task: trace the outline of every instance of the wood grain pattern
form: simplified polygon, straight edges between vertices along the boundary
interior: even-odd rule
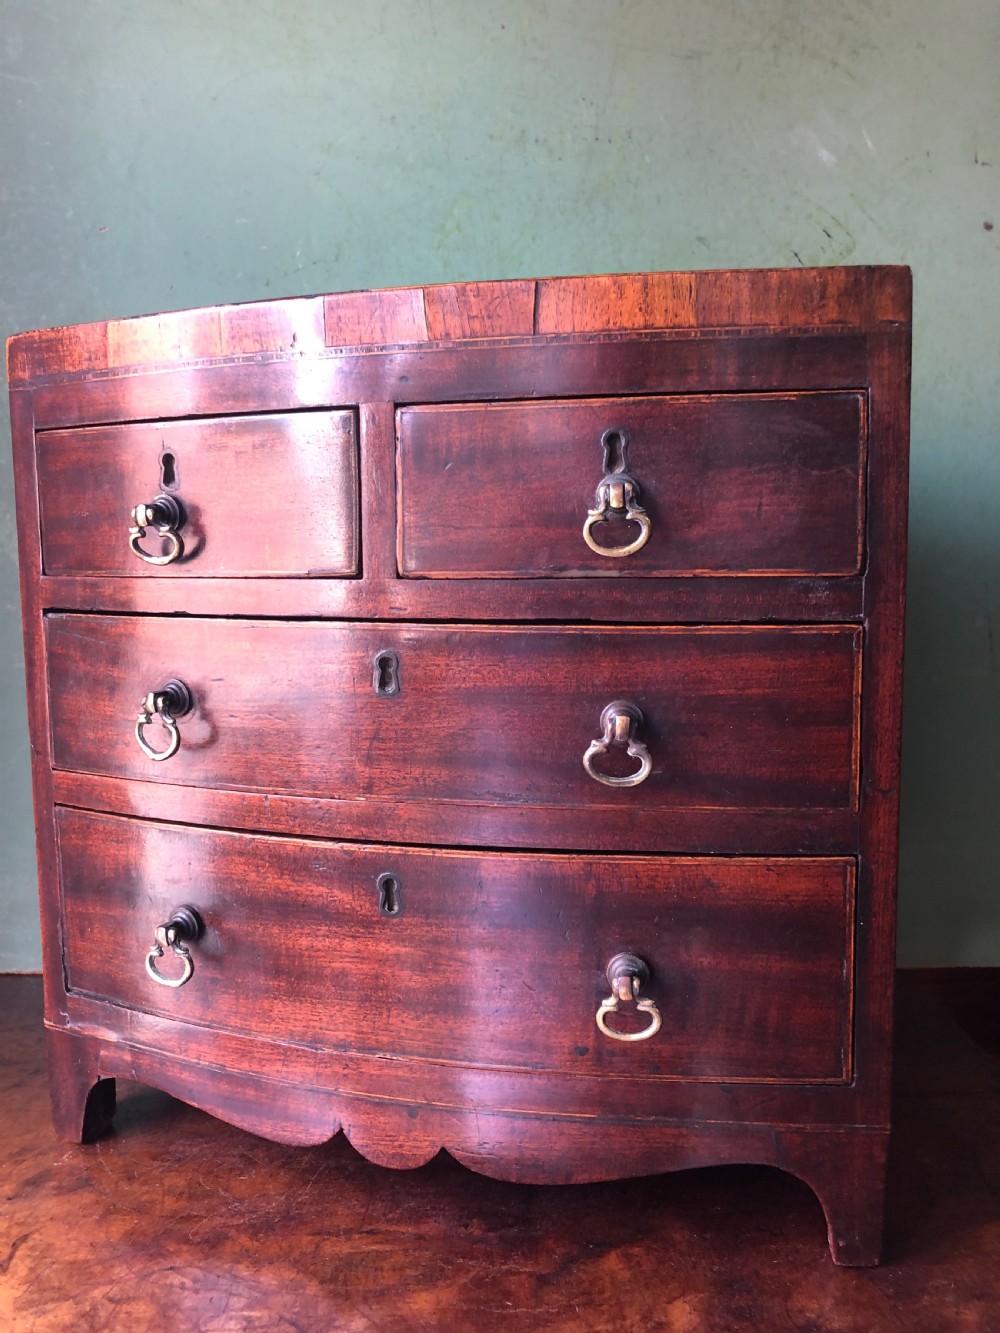
[[[652,273],[633,275],[606,275],[547,279],[538,284],[536,332],[553,333],[654,329],[688,329],[697,327],[697,291],[700,284],[711,280],[710,276],[691,273]]]
[[[358,572],[357,445],[353,412],[339,411],[135,424],[40,433],[37,447],[44,568],[48,574],[164,578],[299,575],[335,577]],[[178,499],[184,513],[182,557],[168,565],[146,564],[129,549],[130,510],[165,491]],[[141,547],[158,555],[156,532],[149,529]],[[163,458],[169,457],[169,472],[164,474]]]
[[[44,1003],[47,1022],[65,1021],[64,979],[61,966],[62,946],[58,899],[49,889],[57,882],[53,801],[53,777],[49,742],[50,728],[48,677],[45,655],[41,585],[41,545],[38,524],[39,505],[36,460],[34,448],[35,429],[32,396],[24,391],[10,392],[14,485],[18,519],[17,532],[32,786],[40,896],[40,918],[44,973]]]
[[[453,284],[423,288],[423,292],[428,338],[433,340],[531,336],[533,332],[535,289],[534,280],[514,281],[505,282]]]
[[[632,809],[853,809],[856,800],[857,686],[860,634],[850,627],[694,629],[525,628],[347,624],[73,616],[47,616],[54,763],[57,768],[144,780],[317,796],[463,801],[578,809],[580,824],[604,806]],[[618,697],[635,701],[646,716],[641,735],[653,754],[653,774],[639,787],[614,791],[586,775],[581,757],[600,732],[600,711]],[[142,697],[176,676],[194,693],[195,710],[180,722],[181,748],[167,763],[149,762],[132,735]],[[399,696],[379,699],[372,686],[374,659],[386,647],[396,652],[401,667]],[[620,749],[607,757],[609,774],[636,769]],[[167,745],[156,723],[149,733],[155,749]],[[518,842],[516,814],[503,844]]]
[[[827,578],[700,576],[645,580],[641,600],[636,599],[633,579],[418,580],[397,578],[393,530],[384,524],[373,533],[369,525],[363,547],[364,578],[199,578],[193,572],[182,579],[134,577],[51,576],[40,579],[44,604],[69,610],[148,613],[346,619],[452,621],[487,619],[499,622],[564,622],[596,620],[620,624],[711,623],[732,624],[861,622],[864,584],[860,577]],[[391,468],[376,480],[372,466],[364,499],[367,513],[384,512],[386,489],[392,495]],[[383,438],[392,439],[391,409]]]
[[[897,1071],[885,1267],[862,1275],[832,1274],[824,1259],[821,1213],[813,1193],[786,1172],[822,1168],[849,1205],[855,1172],[874,1174],[868,1156],[856,1167],[836,1146],[855,1134],[795,1134],[746,1126],[739,1141],[728,1126],[645,1128],[662,1160],[682,1161],[686,1153],[781,1154],[783,1168],[739,1165],[573,1187],[510,1185],[467,1171],[445,1154],[416,1172],[387,1172],[360,1157],[343,1135],[316,1147],[288,1147],[248,1135],[134,1079],[176,1083],[181,1098],[220,1093],[198,1067],[129,1043],[66,1038],[118,1077],[117,1131],[90,1148],[71,1149],[54,1137],[49,1119],[39,977],[0,977],[0,1142],[0,1196],[5,1200],[0,1308],[8,1325],[41,1333],[107,1327],[155,1328],[181,1310],[187,1327],[291,1326],[310,1333],[360,1324],[402,1331],[424,1324],[537,1333],[620,1333],[624,1303],[636,1328],[680,1322],[713,1331],[830,1325],[871,1333],[903,1326],[908,1333],[938,1333],[959,1323],[988,1330],[1000,1305],[1000,1278],[995,1261],[1000,1160],[991,1149],[1000,1112],[1000,1067],[903,973],[895,1061]],[[639,1137],[633,1124],[589,1122],[594,1165],[634,1164]],[[467,1157],[489,1170],[492,1144],[530,1140],[511,1116],[484,1115]],[[564,1163],[582,1144],[564,1118],[547,1117],[529,1138]],[[303,1084],[297,1094],[313,1125],[322,1117]],[[260,1082],[243,1080],[247,1105],[260,1104]],[[270,1105],[292,1118],[292,1100],[271,1094]],[[409,1128],[422,1131],[433,1111],[426,1107]],[[357,1117],[341,1097],[340,1109],[358,1134]],[[325,1093],[325,1114],[336,1121],[334,1098]]]
[[[326,345],[349,347],[472,337],[498,338],[517,335],[748,328],[784,330],[849,326],[867,331],[908,322],[911,283],[908,268],[840,268],[606,275],[515,281],[509,284],[475,283],[365,291],[279,302],[275,315],[266,314],[267,303],[254,303],[257,351],[279,353],[288,349],[289,323],[315,327],[314,307],[323,306]],[[19,334],[7,342],[9,383],[22,384],[39,377],[224,358],[245,351],[247,318],[231,314],[241,307],[223,307]]]
[[[267,355],[300,358],[318,354],[325,346],[325,326],[322,302],[316,298],[262,302],[220,308],[220,330],[221,344],[226,356]]]
[[[345,293],[327,297],[324,302],[326,338],[327,344],[348,346],[372,344],[419,342],[428,338],[422,288],[411,288],[370,292]]]
[[[537,302],[536,332],[591,332],[624,329],[711,329],[729,327],[791,329],[845,324],[865,328],[909,320],[909,269],[829,268],[823,269],[719,271],[596,276],[540,280]]]
[[[659,807],[637,808],[635,802],[601,806],[598,819],[570,807],[518,804],[514,813],[509,807],[468,800],[407,799],[369,795],[360,799],[290,795],[270,790],[226,790],[57,770],[51,775],[55,799],[65,804],[137,816],[294,835],[379,840],[388,830],[398,840],[444,846],[493,847],[507,844],[544,849],[764,855],[791,852],[813,855],[836,855],[855,852],[859,838],[858,810],[728,808],[723,810]]]
[[[859,570],[863,537],[863,402],[857,394],[726,395],[415,407],[398,412],[399,568],[403,575],[425,577],[599,576],[620,577],[701,573],[845,575]],[[652,524],[645,547],[624,558],[604,557],[588,549],[581,532],[604,472],[602,438],[609,429],[626,437],[629,474],[641,488],[639,499]],[[637,536],[635,523],[603,522],[593,534],[602,545],[617,547]]]
[[[858,942],[864,956],[858,977],[864,1000],[858,1011],[858,1029],[864,1045],[866,1073],[887,1103],[891,1092],[891,1064],[883,1057],[891,1042],[895,956],[896,877],[898,845],[908,494],[910,339],[908,330],[882,342],[872,355],[871,422],[873,453],[870,466],[871,526],[879,537],[871,552],[865,586],[864,715],[861,757],[863,822],[859,866],[859,896],[871,925]]]
[[[344,294],[168,314],[15,336],[8,344],[55,1123],[66,1137],[93,1137],[113,1114],[112,1079],[138,1075],[257,1133],[304,1145],[342,1129],[371,1160],[399,1167],[428,1161],[443,1145],[480,1172],[520,1180],[578,1181],[737,1160],[770,1162],[800,1174],[822,1199],[836,1262],[871,1265],[878,1257],[888,1120],[902,638],[910,277],[901,267],[557,278]],[[177,440],[182,499],[198,458],[229,547],[207,541],[186,566],[152,576],[115,563],[111,531],[145,495],[152,438]],[[572,541],[599,480],[601,415],[608,402],[630,413],[634,469],[655,518],[655,538],[623,578],[558,545],[564,495],[573,492]],[[646,949],[665,1019],[663,1044],[604,1050],[587,1038],[609,951]],[[210,895],[199,990],[149,997],[143,952],[179,888]],[[581,761],[605,703],[624,696],[639,706],[654,766],[642,787],[612,791],[588,778]],[[161,765],[143,757],[133,735],[139,699],[177,675],[196,693],[178,754]],[[358,471],[338,479],[282,423],[325,419],[357,428]],[[375,870],[395,857],[406,911],[397,919],[378,915]],[[383,648],[398,656],[401,691],[376,699],[372,664]],[[65,896],[56,861],[55,800],[61,827]],[[240,507],[247,471],[266,482]]]
[[[141,1047],[77,1037],[70,1062],[55,1033],[49,1051],[61,1053],[58,1104],[66,1137],[84,1139],[97,1133],[96,1109],[113,1108],[114,1077],[142,1078],[235,1123],[280,1142],[309,1145],[341,1132],[371,1161],[401,1170],[429,1163],[444,1143],[453,1157],[484,1175],[526,1183],[565,1184],[608,1179],[659,1169],[675,1170],[729,1161],[770,1163],[799,1176],[817,1193],[826,1215],[831,1253],[836,1263],[866,1267],[879,1261],[888,1134],[868,1128],[847,1133],[813,1127],[803,1132],[748,1122],[731,1127],[640,1122],[622,1114],[611,1120],[514,1117],[445,1106],[425,1107],[420,1122],[394,1098],[378,1106],[378,1117],[348,1097],[313,1087],[272,1085],[258,1073],[228,1072],[223,1097],[217,1074]],[[75,1106],[78,1118],[74,1123],[65,1118]]]
[[[561,1075],[514,1067],[503,1068],[353,1051],[326,1050],[182,1022],[176,1018],[127,1009],[74,991],[65,997],[67,1022],[74,1032],[115,1046],[119,1042],[172,1056],[185,1065],[204,1066],[209,1042],[211,1065],[199,1075],[199,1096],[208,1096],[212,1082],[217,1082],[213,1107],[224,1103],[228,1090],[221,1072],[280,1083],[281,1101],[262,1099],[256,1124],[239,1123],[261,1135],[282,1127],[294,1088],[334,1091],[363,1102],[388,1102],[419,1110],[433,1106],[495,1110],[498,1115],[592,1119],[600,1123],[622,1114],[637,1121],[683,1124],[693,1129],[712,1122],[727,1126],[760,1125],[773,1129],[813,1125],[843,1129],[863,1124],[887,1131],[886,1114],[866,1121],[856,1087],[840,1082],[807,1084],[698,1080],[696,1102],[689,1081],[619,1073],[612,1082],[601,1070]],[[322,1125],[312,1129],[314,1143],[323,1137]],[[608,1104],[612,1091],[617,1111]]]
[[[139,317],[13,335],[7,343],[8,376],[11,383],[26,382],[38,377],[82,374],[121,369],[149,363],[166,364],[263,353],[278,355],[316,352],[324,346],[323,302],[321,298],[297,298]]]
[[[591,341],[546,336],[499,345],[438,343],[403,346],[393,350],[332,350],[325,356],[234,358],[217,362],[164,366],[149,374],[141,368],[73,378],[45,375],[32,388],[32,404],[38,429],[55,429],[73,425],[330,407],[353,403],[421,403],[635,395],[655,393],[768,392],[857,390],[868,385],[869,336],[852,331],[834,335],[816,333],[777,337],[752,331],[709,339],[667,338],[654,333]]]
[[[850,959],[853,933],[853,863],[847,860],[694,860],[461,853],[286,840],[174,827],[60,809],[58,816],[68,987],[137,1009],[303,1045],[482,1066],[723,1081],[844,1082],[850,1071]],[[636,1044],[609,1040],[594,1025],[597,1006],[609,993],[604,966],[625,947],[640,955],[653,973],[646,994],[663,1010],[664,1034]],[[143,964],[157,925],[185,902],[197,907],[206,933],[193,947],[195,975],[177,991],[149,979]],[[380,915],[376,881],[388,872],[398,881],[398,916]],[[491,962],[484,967],[481,939],[490,940]],[[170,953],[158,966],[171,975]],[[626,1012],[619,1026],[636,1028]]]

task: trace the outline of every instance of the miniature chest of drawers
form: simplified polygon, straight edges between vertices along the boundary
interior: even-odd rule
[[[725,1162],[772,1163],[805,1179],[821,1199],[838,1263],[877,1261],[888,1123],[906,492],[910,278],[902,267],[556,278],[390,290],[224,307],[18,335],[8,344],[54,1117],[65,1137],[93,1139],[112,1117],[116,1076],[140,1079],[264,1136],[306,1145],[342,1131],[372,1161],[417,1166],[444,1148],[475,1170],[516,1181],[573,1183]]]

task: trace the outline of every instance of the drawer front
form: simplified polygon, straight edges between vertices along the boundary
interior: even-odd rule
[[[37,443],[43,562],[47,574],[209,576],[339,576],[355,574],[358,568],[357,454],[353,412],[336,411],[85,428],[40,432]],[[134,535],[133,507],[153,505],[162,494],[176,503],[180,515],[166,526],[177,536],[157,534],[161,513],[150,515],[141,535]],[[167,564],[151,563],[141,555],[171,558]]]
[[[857,627],[619,628],[530,628],[252,621],[54,614],[46,617],[53,755],[56,768],[153,781],[340,798],[374,797],[552,807],[660,809],[855,809],[861,633]],[[139,702],[175,678],[190,688],[194,706],[170,728],[150,712],[137,724]],[[157,753],[179,746],[166,761],[146,756],[139,738]],[[600,778],[631,778],[646,773],[637,785],[610,785]]]
[[[842,859],[697,859],[445,852],[293,840],[180,827],[62,809],[58,811],[68,987],[143,1011],[308,1046],[516,1068],[737,1081],[842,1082],[850,1077],[854,862]],[[182,904],[197,910],[205,932],[190,948],[194,974],[175,990],[153,981],[145,964],[157,928]],[[603,1035],[595,1022],[601,1002],[611,998],[606,966],[622,950],[638,956],[649,969],[638,996],[656,1007],[640,1014],[629,1001],[603,1019],[612,1030],[639,1032],[662,1020],[656,1035],[629,1043]],[[181,977],[184,964],[167,949],[153,965],[170,979]],[[393,916],[380,911],[379,879],[391,875]]]
[[[622,398],[536,403],[450,405],[406,408],[397,413],[399,489],[398,564],[405,577],[740,574],[836,575],[857,573],[862,559],[864,472],[864,398],[855,392]],[[583,538],[589,511],[601,508],[596,492],[605,472],[623,471],[636,482],[645,520],[624,521],[622,504],[606,519],[590,520],[588,530],[597,552]],[[641,539],[648,525],[644,545],[624,557],[620,549]]]

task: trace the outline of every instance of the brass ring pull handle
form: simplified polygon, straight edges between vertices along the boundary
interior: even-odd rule
[[[662,1017],[653,999],[639,999],[641,987],[648,983],[650,973],[647,964],[635,954],[621,953],[614,956],[607,966],[606,973],[612,994],[601,1002],[596,1015],[596,1023],[602,1034],[614,1040],[632,1042],[646,1040],[654,1036],[661,1029]],[[645,1027],[636,1032],[623,1032],[609,1026],[607,1020],[610,1014],[620,1012],[623,1004],[634,1004],[636,1012],[648,1016],[649,1021]]]
[[[181,680],[170,680],[161,690],[149,692],[142,701],[135,726],[135,737],[144,754],[152,761],[161,762],[171,758],[180,747],[180,735],[176,719],[191,711],[193,702],[190,690]],[[165,750],[155,750],[144,737],[145,729],[157,716],[168,734],[168,744]]]
[[[639,551],[648,541],[651,531],[651,521],[645,509],[640,504],[641,489],[639,483],[628,472],[628,432],[622,429],[606,430],[601,441],[604,452],[604,475],[597,488],[595,506],[589,510],[583,527],[583,537],[588,547],[598,555],[613,558],[622,558]],[[600,523],[623,520],[637,523],[640,531],[631,543],[618,546],[604,546],[594,538],[593,529]]]
[[[145,962],[147,973],[157,983],[172,988],[179,988],[189,981],[194,971],[194,964],[188,944],[199,939],[204,932],[204,924],[198,912],[189,906],[182,906],[173,913],[168,921],[156,928],[154,943],[147,953]],[[182,971],[179,977],[166,977],[157,969],[157,960],[162,958],[167,949],[182,963]]]
[[[135,554],[148,563],[156,565],[167,565],[178,559],[184,552],[183,542],[178,530],[183,525],[184,515],[177,498],[166,494],[160,494],[149,504],[139,504],[131,510],[132,525],[129,529],[129,546]],[[147,527],[154,527],[158,536],[171,544],[165,554],[155,555],[143,549],[139,544],[146,535]]]
[[[646,543],[651,533],[651,521],[645,509],[634,502],[639,493],[637,485],[632,478],[618,477],[602,481],[598,488],[596,506],[588,511],[583,530],[584,539],[589,548],[598,555],[615,558],[625,557],[639,551]],[[620,515],[639,524],[640,530],[636,538],[627,545],[611,547],[602,546],[593,537],[592,530],[596,524]],[[608,480],[614,480],[614,486],[608,485]]]
[[[652,769],[652,760],[649,750],[636,734],[644,719],[641,711],[636,704],[623,700],[617,700],[605,706],[600,717],[601,737],[591,742],[583,756],[583,765],[588,775],[596,781],[614,787],[634,787],[646,780]],[[608,751],[612,745],[625,745],[627,755],[640,760],[640,766],[634,773],[623,776],[613,776],[599,771],[594,763],[598,756]]]

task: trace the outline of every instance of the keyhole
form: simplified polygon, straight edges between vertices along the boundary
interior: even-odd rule
[[[161,471],[161,488],[167,489],[172,488],[176,485],[176,477],[175,456],[170,452],[163,452],[160,459]]]
[[[622,428],[613,428],[604,432],[601,441],[604,453],[604,470],[606,474],[625,473],[628,469],[628,432]]]
[[[390,873],[383,873],[378,877],[376,886],[379,892],[379,914],[389,916],[399,916],[402,912],[402,890],[400,881],[397,876]]]
[[[386,648],[375,655],[374,659],[373,676],[373,685],[374,691],[378,697],[389,697],[397,695],[400,691],[399,666],[399,661],[395,652]]]

